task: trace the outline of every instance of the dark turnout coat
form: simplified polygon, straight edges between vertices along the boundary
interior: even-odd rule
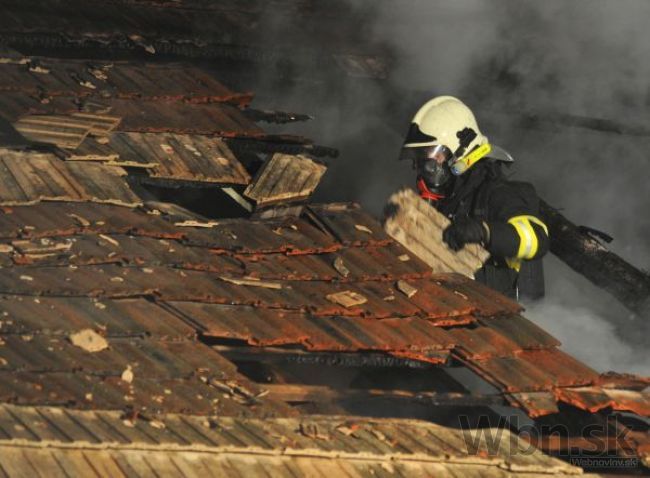
[[[501,164],[486,158],[457,179],[451,194],[435,205],[441,212],[451,219],[464,215],[476,218],[486,223],[490,232],[486,247],[491,254],[490,259],[476,275],[477,280],[510,297],[521,297],[538,298],[544,295],[544,283],[541,259],[549,249],[548,229],[539,218],[539,199],[533,186],[529,183],[506,180],[501,171]]]

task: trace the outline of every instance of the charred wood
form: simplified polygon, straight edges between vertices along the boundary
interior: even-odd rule
[[[376,353],[308,352],[298,349],[288,349],[277,347],[256,347],[216,345],[212,347],[231,361],[258,361],[267,363],[288,364],[303,364],[348,367],[396,367],[422,369],[433,367],[429,363],[413,360],[394,357],[386,354]]]
[[[270,141],[240,138],[231,138],[226,141],[233,151],[237,154],[241,152],[264,153],[270,154],[279,153],[295,155],[302,154],[307,154],[316,157],[328,157],[335,158],[339,156],[339,151],[336,149],[318,145]]]
[[[277,111],[258,110],[256,109],[249,108],[244,110],[244,115],[253,121],[258,122],[266,122],[270,123],[283,124],[297,122],[304,122],[312,120],[313,116],[302,114],[292,113]]]
[[[540,209],[542,217],[549,228],[551,252],[577,272],[584,276],[597,286],[607,291],[631,311],[642,316],[647,315],[650,310],[650,275],[632,265],[617,255],[610,251],[595,238],[563,216],[558,210],[541,200]]]
[[[371,401],[391,401],[428,406],[502,406],[508,404],[501,395],[475,395],[460,393],[413,392],[402,390],[362,389],[337,389],[323,386],[288,384],[270,384],[263,387],[269,391],[270,397],[287,402],[358,402],[367,403]]]

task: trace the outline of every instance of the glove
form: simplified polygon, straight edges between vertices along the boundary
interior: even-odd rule
[[[467,243],[480,243],[484,244],[488,242],[489,236],[489,231],[484,223],[474,218],[463,216],[455,219],[443,232],[443,241],[454,251],[458,251],[464,247]]]

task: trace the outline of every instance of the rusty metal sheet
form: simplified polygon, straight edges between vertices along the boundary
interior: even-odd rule
[[[515,342],[488,327],[477,324],[467,327],[456,327],[449,329],[448,333],[452,336],[456,345],[454,351],[468,360],[482,360],[493,357],[506,357],[513,356],[518,352],[522,350],[522,345]]]
[[[223,220],[211,228],[179,227],[163,219],[164,215],[158,211],[154,214],[101,204],[77,203],[42,203],[27,207],[6,207],[0,210],[0,237],[11,238],[19,236],[37,238],[81,234],[126,234],[183,240],[187,245],[214,249],[213,253],[231,252],[240,254],[285,253],[290,255],[315,254],[340,250],[343,246],[303,220],[293,219],[273,221]]]
[[[285,253],[293,255],[304,254],[314,254],[339,250],[342,246],[323,235],[315,234],[312,227],[303,221],[293,219],[286,221],[263,221],[229,220],[218,221],[218,225],[208,229],[190,228],[181,228],[187,234],[187,244],[214,249],[215,254],[230,251],[242,254]]]
[[[3,334],[22,335],[44,334],[64,338],[71,333],[84,329],[96,329],[109,338],[131,336],[150,336],[162,340],[182,340],[195,336],[195,329],[154,303],[143,299],[106,300],[101,302],[88,298],[41,298],[22,296],[1,296],[0,301],[0,330]]]
[[[552,414],[559,413],[556,396],[553,392],[545,391],[541,392],[526,392],[507,394],[506,397],[512,405],[523,409],[529,417],[536,418]]]
[[[273,139],[267,135],[237,107],[226,103],[193,103],[158,101],[138,99],[102,98],[93,102],[98,106],[81,112],[96,114],[102,113],[122,118],[118,131],[153,133],[171,132],[183,134],[216,135],[231,138],[242,137],[246,138]],[[61,96],[49,98],[44,102],[20,92],[0,93],[0,116],[13,123],[26,114],[45,115],[68,115],[79,113],[79,106],[74,97]],[[305,138],[293,137],[297,144],[305,144]]]
[[[379,222],[369,214],[353,204],[328,204],[324,205],[309,205],[308,208],[321,222],[328,232],[332,234],[337,240],[343,244],[348,245],[356,244],[357,245],[385,245],[393,242],[393,240],[387,236]]]
[[[454,345],[453,341],[444,330],[423,319],[391,319],[379,320],[356,318],[328,317],[316,317],[294,311],[263,309],[182,302],[170,302],[171,306],[198,324],[204,335],[221,338],[242,340],[256,346],[271,346],[297,344],[304,346],[307,350],[320,351],[343,351],[348,352],[368,350],[397,352],[412,351],[414,356],[420,351],[448,349]]]
[[[152,339],[120,338],[114,337],[108,338],[109,348],[96,352],[89,352],[72,344],[67,337],[47,335],[38,333],[27,335],[2,335],[3,343],[0,349],[0,370],[19,372],[78,372],[101,376],[111,376],[120,377],[127,367],[131,367],[135,377],[146,379],[183,379],[191,377],[198,370],[202,370],[208,376],[217,376],[224,373],[234,374],[234,366],[208,347],[199,343],[187,340],[183,341],[169,342]]]
[[[249,103],[252,95],[234,93],[201,69],[189,65],[122,62],[95,62],[37,57],[22,57],[21,62],[7,63],[0,63],[0,91],[18,91],[33,95],[58,96],[114,96],[120,98],[137,98],[155,100],[198,102],[231,102],[243,106]]]
[[[407,300],[419,307],[430,319],[441,319],[459,317],[465,316],[474,313],[482,304],[471,301],[468,297],[457,294],[452,290],[446,287],[442,287],[438,276],[431,279],[412,280],[408,283],[417,289],[417,293]],[[395,296],[402,299],[403,295],[398,291]]]
[[[462,356],[472,360],[481,360],[491,357],[504,357],[517,355],[518,351],[525,350],[552,349],[561,345],[557,340],[523,317],[516,315],[510,315],[487,319],[480,319],[478,323],[472,327],[454,328],[448,331],[457,341],[458,351]]]
[[[160,215],[147,214],[137,210],[106,204],[84,203],[46,202],[25,206],[4,207],[0,209],[0,238],[42,238],[80,234],[123,234],[127,233],[162,238],[182,238],[185,231],[162,219]]]
[[[263,398],[257,400],[252,406],[232,399],[224,390],[204,382],[198,378],[181,380],[136,378],[130,384],[123,381],[118,377],[102,377],[81,373],[50,373],[4,372],[0,371],[0,403],[15,403],[22,406],[32,405],[63,406],[69,408],[87,410],[100,409],[117,410],[132,409],[137,413],[149,415],[161,413],[187,413],[201,415],[241,416],[273,413],[292,414],[285,405]],[[237,381],[255,394],[262,393],[260,388],[238,376]]]
[[[195,135],[183,135],[171,133],[113,133],[106,144],[101,144],[93,139],[87,139],[74,152],[70,159],[77,160],[81,159],[102,160],[107,164],[125,164],[146,167],[149,176],[154,178],[223,184],[248,184],[251,178],[247,171],[235,157],[229,147],[219,138]]]
[[[468,367],[487,380],[504,391],[512,393],[551,390],[557,387],[562,387],[588,385],[594,382],[598,376],[596,372],[558,349],[550,349],[548,350],[526,350],[510,357],[496,357],[485,360],[462,360]]]
[[[105,102],[111,107],[111,114],[124,118],[118,130],[136,132],[173,132],[181,134],[218,135],[228,137],[265,137],[263,131],[254,123],[247,118],[236,106],[220,103],[194,104],[187,103],[134,100],[112,99]]]
[[[561,342],[549,334],[531,321],[520,315],[513,314],[489,318],[483,317],[478,321],[486,327],[516,343],[523,349],[543,349],[561,346]]]
[[[49,266],[22,268],[15,268],[3,271],[0,275],[0,291],[10,294],[24,294],[38,296],[102,297],[112,298],[132,297],[165,292],[173,296],[187,296],[193,298],[207,298],[218,294],[220,290],[210,286],[214,281],[200,273],[188,272],[153,266],[151,271],[144,271],[140,268],[130,268],[113,265],[102,266],[89,266],[76,268]],[[151,277],[156,277],[155,283]]]
[[[430,275],[429,271],[408,265],[400,260],[390,251],[383,248],[370,247],[366,248],[345,248],[336,253],[320,254],[283,254],[279,253],[250,255],[242,254],[236,256],[242,263],[248,275],[270,279],[338,281],[342,282],[359,281],[392,281],[400,279],[420,279]],[[342,266],[342,272],[337,270],[335,263],[337,259]]]
[[[81,266],[111,264],[119,264],[129,267],[138,267],[145,273],[154,273],[148,266],[168,266],[173,268],[200,271],[208,271],[231,276],[246,276],[249,272],[245,264],[239,258],[221,254],[211,254],[206,250],[188,246],[180,242],[167,239],[118,234],[105,234],[93,235],[82,235],[42,238],[26,240],[15,240],[5,244],[14,250],[0,255],[10,257],[17,266]]]
[[[613,389],[625,389],[638,391],[642,391],[650,386],[650,377],[646,377],[629,374],[618,373],[614,372],[608,372],[600,375],[596,383],[598,385],[604,388]]]
[[[436,284],[448,290],[457,296],[469,302],[475,306],[475,315],[483,317],[517,314],[523,310],[523,307],[518,303],[489,288],[485,285],[458,274],[436,274],[433,277]]]
[[[0,181],[4,186],[0,192],[0,205],[24,205],[46,200],[90,201],[129,206],[136,206],[142,202],[131,190],[123,176],[125,171],[97,164],[77,165],[64,162],[49,154],[39,153],[30,153],[2,150],[0,154]]]
[[[464,304],[464,308],[453,307],[451,303],[439,303],[436,296],[427,294],[427,286],[431,283],[425,280],[411,281],[421,291],[410,299],[403,297],[392,282],[348,282],[344,283],[323,281],[272,281],[269,288],[266,283],[256,283],[253,278],[159,266],[139,267],[128,267],[112,264],[79,267],[31,266],[27,268],[15,267],[4,270],[0,277],[0,292],[7,294],[25,294],[39,296],[55,296],[113,298],[135,297],[145,295],[158,296],[166,300],[194,301],[238,305],[251,305],[262,308],[279,308],[310,311],[314,316],[332,316],[388,318],[416,316],[433,320],[440,325],[457,323],[456,318],[462,323],[467,323],[466,314],[476,308],[473,304]],[[352,291],[366,298],[366,302],[352,308],[331,302],[326,296],[343,291]]]
[[[606,389],[599,387],[582,387],[580,388],[556,388],[555,393],[558,400],[584,410],[594,413],[610,408],[617,411],[624,411],[631,412],[644,417],[650,417],[650,393],[630,390],[610,389]]]

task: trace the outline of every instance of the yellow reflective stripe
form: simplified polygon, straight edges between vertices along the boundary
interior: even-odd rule
[[[473,151],[464,157],[463,160],[468,168],[483,158],[492,151],[492,147],[488,142]]]
[[[520,239],[519,247],[516,258],[523,259],[528,259],[532,258],[534,252],[536,252],[537,246],[536,241],[536,237],[529,222],[523,219],[515,220],[512,219],[507,222],[514,226]]]
[[[508,223],[512,225],[516,230],[520,238],[520,243],[517,255],[515,259],[532,259],[537,253],[539,246],[539,242],[536,234],[531,224],[531,222],[541,227],[548,236],[548,228],[544,223],[534,216],[523,215],[513,217],[508,220]]]
[[[463,174],[466,171],[474,164],[483,158],[487,155],[492,151],[492,147],[489,143],[485,143],[487,144],[482,145],[466,155],[456,160],[452,165],[452,171],[457,175]]]
[[[541,220],[534,216],[518,216],[521,217],[525,217],[530,221],[541,227],[545,232],[548,237],[549,234],[548,229],[545,223],[544,224]]]

